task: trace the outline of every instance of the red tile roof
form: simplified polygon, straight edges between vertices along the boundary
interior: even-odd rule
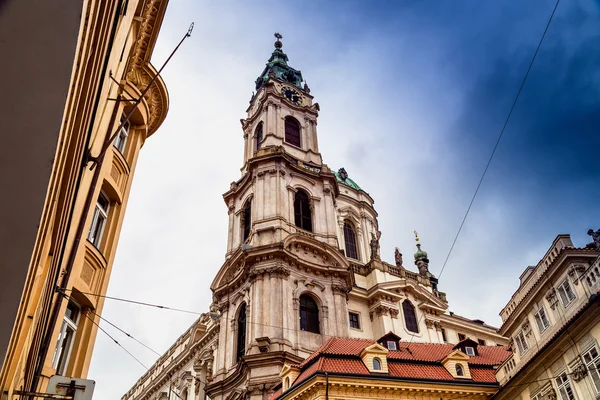
[[[389,373],[383,376],[407,379],[435,381],[465,381],[465,379],[455,379],[440,362],[453,351],[454,344],[415,343],[401,342],[398,351],[390,351],[387,356]],[[292,386],[296,386],[318,372],[373,376],[382,376],[380,373],[370,373],[360,357],[361,352],[367,347],[378,342],[374,340],[342,338],[331,338],[298,366],[301,372]],[[493,366],[501,364],[510,354],[509,350],[503,346],[477,346],[479,355],[470,357],[468,362],[471,375],[470,383],[479,384],[496,384]]]

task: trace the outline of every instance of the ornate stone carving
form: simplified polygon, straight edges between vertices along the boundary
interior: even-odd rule
[[[433,329],[435,324],[435,322],[434,321],[429,319],[425,319],[425,323],[427,328],[429,329]]]
[[[550,388],[548,392],[545,394],[545,398],[548,400],[555,400],[557,399],[557,395],[555,390],[553,389],[555,388]]]
[[[578,382],[581,380],[586,376],[588,372],[586,366],[580,362],[573,368],[572,372],[572,376],[575,381]]]
[[[440,322],[436,321],[434,322],[434,326],[436,330],[437,331],[442,331],[442,326]]]
[[[558,299],[556,295],[556,290],[553,288],[551,288],[548,292],[545,297],[548,302],[549,303],[552,310],[554,310],[556,307],[558,303]]]
[[[595,231],[593,229],[589,229],[587,233],[591,237],[593,241],[585,246],[587,247],[585,248],[597,249],[595,250],[600,250],[600,229],[599,229]]]
[[[395,254],[394,259],[395,257],[395,263],[397,267],[402,267],[403,265],[403,261],[402,254],[397,246],[395,249]]]
[[[529,320],[525,320],[522,324],[521,327],[524,332],[525,336],[528,337],[530,336],[532,332]]]
[[[586,269],[584,265],[578,264],[574,264],[576,265],[571,265],[568,271],[568,274],[571,279],[572,282],[576,285],[578,285],[579,281],[579,277]]]
[[[380,236],[380,231],[375,234],[372,233],[372,238],[370,242],[371,256],[370,260],[376,260],[380,261],[381,260],[380,255],[380,246],[379,242]]]
[[[390,316],[395,319],[397,319],[399,314],[399,310],[394,308],[390,308],[389,313],[390,311]]]

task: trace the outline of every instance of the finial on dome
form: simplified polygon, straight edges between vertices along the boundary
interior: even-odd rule
[[[417,231],[416,230],[414,231],[417,250],[417,251],[414,255],[415,262],[416,261],[420,259],[426,260],[426,262],[428,262],[427,258],[428,256],[426,251],[421,250],[421,244],[419,243],[419,239]]]
[[[274,32],[274,36],[277,40],[274,45],[275,45],[275,48],[280,49],[282,48],[282,42],[279,40],[282,39],[282,35],[280,33],[276,32],[275,34]]]

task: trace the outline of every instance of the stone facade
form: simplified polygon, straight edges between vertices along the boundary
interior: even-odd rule
[[[280,382],[280,372],[285,364],[299,363],[331,337],[343,337],[376,339],[391,331],[406,340],[437,343],[458,343],[464,335],[492,347],[508,343],[494,327],[450,313],[445,293],[437,290],[437,279],[427,271],[427,254],[419,249],[415,257],[420,273],[406,269],[397,254],[395,265],[382,261],[379,251],[378,215],[373,206],[374,200],[341,170],[336,173],[323,162],[318,146],[317,123],[319,108],[306,85],[301,85],[301,73],[289,67],[279,41],[267,66],[257,82],[257,93],[252,97],[246,118],[241,121],[244,144],[242,175],[223,196],[230,216],[225,260],[211,286],[213,294],[210,317],[201,317],[191,329],[205,333],[194,336],[188,332],[123,396],[123,400],[168,398],[203,399],[205,395],[214,400],[237,399],[266,399]],[[193,392],[187,386],[173,395],[174,382],[181,382],[184,376],[195,376],[197,385]]]
[[[569,235],[559,235],[540,262],[535,266],[528,267],[520,278],[520,286],[500,314],[504,322],[499,332],[509,338],[513,352],[497,370],[496,377],[502,388],[495,398],[502,399],[596,399],[600,397],[600,376],[598,372],[600,365],[600,299],[598,293],[600,286],[600,251],[592,247],[584,248],[575,248]]]

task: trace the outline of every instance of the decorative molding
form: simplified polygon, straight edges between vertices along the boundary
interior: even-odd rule
[[[558,299],[556,295],[556,290],[552,287],[547,293],[545,296],[545,297],[549,304],[552,310],[554,310],[556,307],[558,303]]]

